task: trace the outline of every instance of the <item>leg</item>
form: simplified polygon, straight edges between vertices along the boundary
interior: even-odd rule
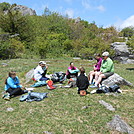
[[[91,85],[94,75],[95,77],[95,72],[93,71],[91,71],[90,74],[90,78],[89,82]]]
[[[102,80],[102,78],[106,78],[104,74],[100,74],[97,81],[96,80],[95,86],[98,86]]]
[[[12,89],[14,88],[10,88],[6,91],[8,92],[10,96],[15,95],[20,95],[25,93],[29,91],[25,90],[23,90],[20,88]]]

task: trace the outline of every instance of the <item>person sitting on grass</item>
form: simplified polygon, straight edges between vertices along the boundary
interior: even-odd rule
[[[22,88],[22,84],[21,86],[20,83],[19,79],[16,75],[16,72],[12,71],[10,73],[9,71],[9,76],[8,77],[5,81],[5,90],[8,94],[3,96],[4,99],[6,100],[10,100],[11,97],[14,96],[23,94],[28,92],[29,91],[25,90],[20,89]]]
[[[88,76],[89,83],[90,85],[93,84],[93,79],[95,75],[96,72],[100,71],[101,63],[102,63],[102,59],[100,55],[101,54],[97,54],[96,53],[95,58],[97,61],[97,62],[94,66],[93,71],[90,71],[89,75]]]
[[[95,75],[95,84],[92,86],[89,87],[94,88],[99,87],[99,85],[101,82],[103,78],[107,78],[112,75],[114,74],[114,66],[113,62],[109,57],[109,52],[104,52],[102,55],[103,59],[101,65],[100,72],[96,72]]]
[[[45,76],[47,72],[48,66],[45,65],[47,64],[43,61],[40,61],[38,66],[34,69],[34,80],[37,81],[46,81],[50,79]]]
[[[78,88],[78,94],[80,94],[80,93],[83,89],[86,93],[89,85],[89,82],[87,76],[85,76],[84,72],[85,74],[85,70],[82,66],[80,69],[80,75],[77,77],[76,84]]]
[[[70,65],[67,70],[66,75],[67,80],[68,79],[73,78],[78,76],[79,69],[78,69],[75,67],[73,62],[70,62]]]

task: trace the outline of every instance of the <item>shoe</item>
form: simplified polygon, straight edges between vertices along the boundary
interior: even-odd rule
[[[4,98],[4,100],[10,100],[10,96],[8,95],[7,94]]]
[[[95,85],[91,85],[93,86],[90,86],[90,88],[97,88],[99,87]]]
[[[122,91],[123,90],[119,89],[118,88],[117,93],[122,93]]]
[[[92,94],[96,93],[96,89],[94,90],[93,90],[89,93]]]

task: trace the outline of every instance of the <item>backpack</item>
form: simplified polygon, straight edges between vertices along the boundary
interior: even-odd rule
[[[116,84],[113,85],[109,87],[110,92],[116,92],[120,87]]]
[[[102,86],[96,90],[96,93],[106,93],[110,92],[109,89],[110,88],[106,86]]]
[[[65,73],[61,72],[56,72],[58,73],[54,73],[51,78],[51,79],[54,83],[57,82],[63,82],[65,79]]]

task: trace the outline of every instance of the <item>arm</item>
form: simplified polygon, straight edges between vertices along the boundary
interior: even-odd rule
[[[110,72],[113,65],[113,61],[111,60],[107,60],[105,64],[103,66],[102,64],[101,71],[103,73]]]
[[[12,88],[17,88],[17,86],[14,82],[12,78],[9,77],[7,80],[7,84]]]

